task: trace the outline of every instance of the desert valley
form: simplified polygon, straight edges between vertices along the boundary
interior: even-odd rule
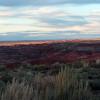
[[[62,63],[74,63],[78,61],[83,61],[87,63],[100,63],[100,41],[88,41],[74,40],[72,41],[63,40],[59,41],[39,41],[31,42],[33,41],[25,42],[13,42],[1,43],[0,46],[0,64],[4,64],[7,65],[11,64],[16,66],[16,63],[28,63],[33,65],[36,64],[45,64]]]
[[[0,88],[1,92],[0,96],[1,100],[15,100],[15,96],[17,96],[16,100],[20,100],[18,99],[25,100],[67,100],[99,100],[100,98],[100,45],[100,41],[98,40],[55,40],[53,41],[49,40],[47,41],[31,41],[5,42],[0,42]]]

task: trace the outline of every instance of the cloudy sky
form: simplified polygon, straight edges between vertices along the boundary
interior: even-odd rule
[[[78,39],[83,38],[81,39],[92,38],[100,38],[100,0],[0,0],[0,41],[5,41],[12,40],[10,41],[17,40],[44,40],[65,39]]]

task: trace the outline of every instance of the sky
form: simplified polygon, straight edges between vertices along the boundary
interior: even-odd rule
[[[28,40],[49,40],[74,39],[91,39],[100,38],[100,0],[0,0],[0,41],[9,41]]]

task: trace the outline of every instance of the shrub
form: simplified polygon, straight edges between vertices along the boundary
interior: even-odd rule
[[[41,74],[37,75],[33,78],[33,82],[32,83],[28,83],[24,80],[20,82],[20,81],[13,79],[12,83],[7,84],[7,85],[5,90],[6,91],[1,93],[1,97],[0,100],[94,100],[90,97],[92,97],[91,92],[90,92],[88,87],[88,83],[81,80],[78,80],[77,78],[77,74],[73,72],[73,69],[68,68],[64,68],[66,69],[60,71],[57,75],[53,76],[47,76],[43,77]]]

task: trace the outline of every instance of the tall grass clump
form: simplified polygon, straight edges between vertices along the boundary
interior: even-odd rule
[[[35,76],[33,79],[32,83],[29,83],[24,80],[25,81],[21,81],[23,82],[13,79],[12,83],[8,83],[6,87],[4,92],[1,93],[0,100],[92,100],[92,96],[90,91],[89,90],[88,82],[84,82],[83,80],[78,80],[77,78],[77,74],[72,70],[74,69],[66,68],[65,69],[61,69],[61,70],[57,75],[53,76],[49,76],[49,75],[44,77],[40,74]]]
[[[64,68],[66,69],[60,71],[59,73],[55,78],[55,82],[54,82],[56,87],[58,88],[55,89],[57,94],[56,93],[57,100],[92,100],[91,98],[92,96],[89,89],[89,85],[88,82],[86,82],[82,80],[78,80],[77,77],[78,76],[77,73],[74,72],[74,69],[70,68],[72,69],[68,68]]]

